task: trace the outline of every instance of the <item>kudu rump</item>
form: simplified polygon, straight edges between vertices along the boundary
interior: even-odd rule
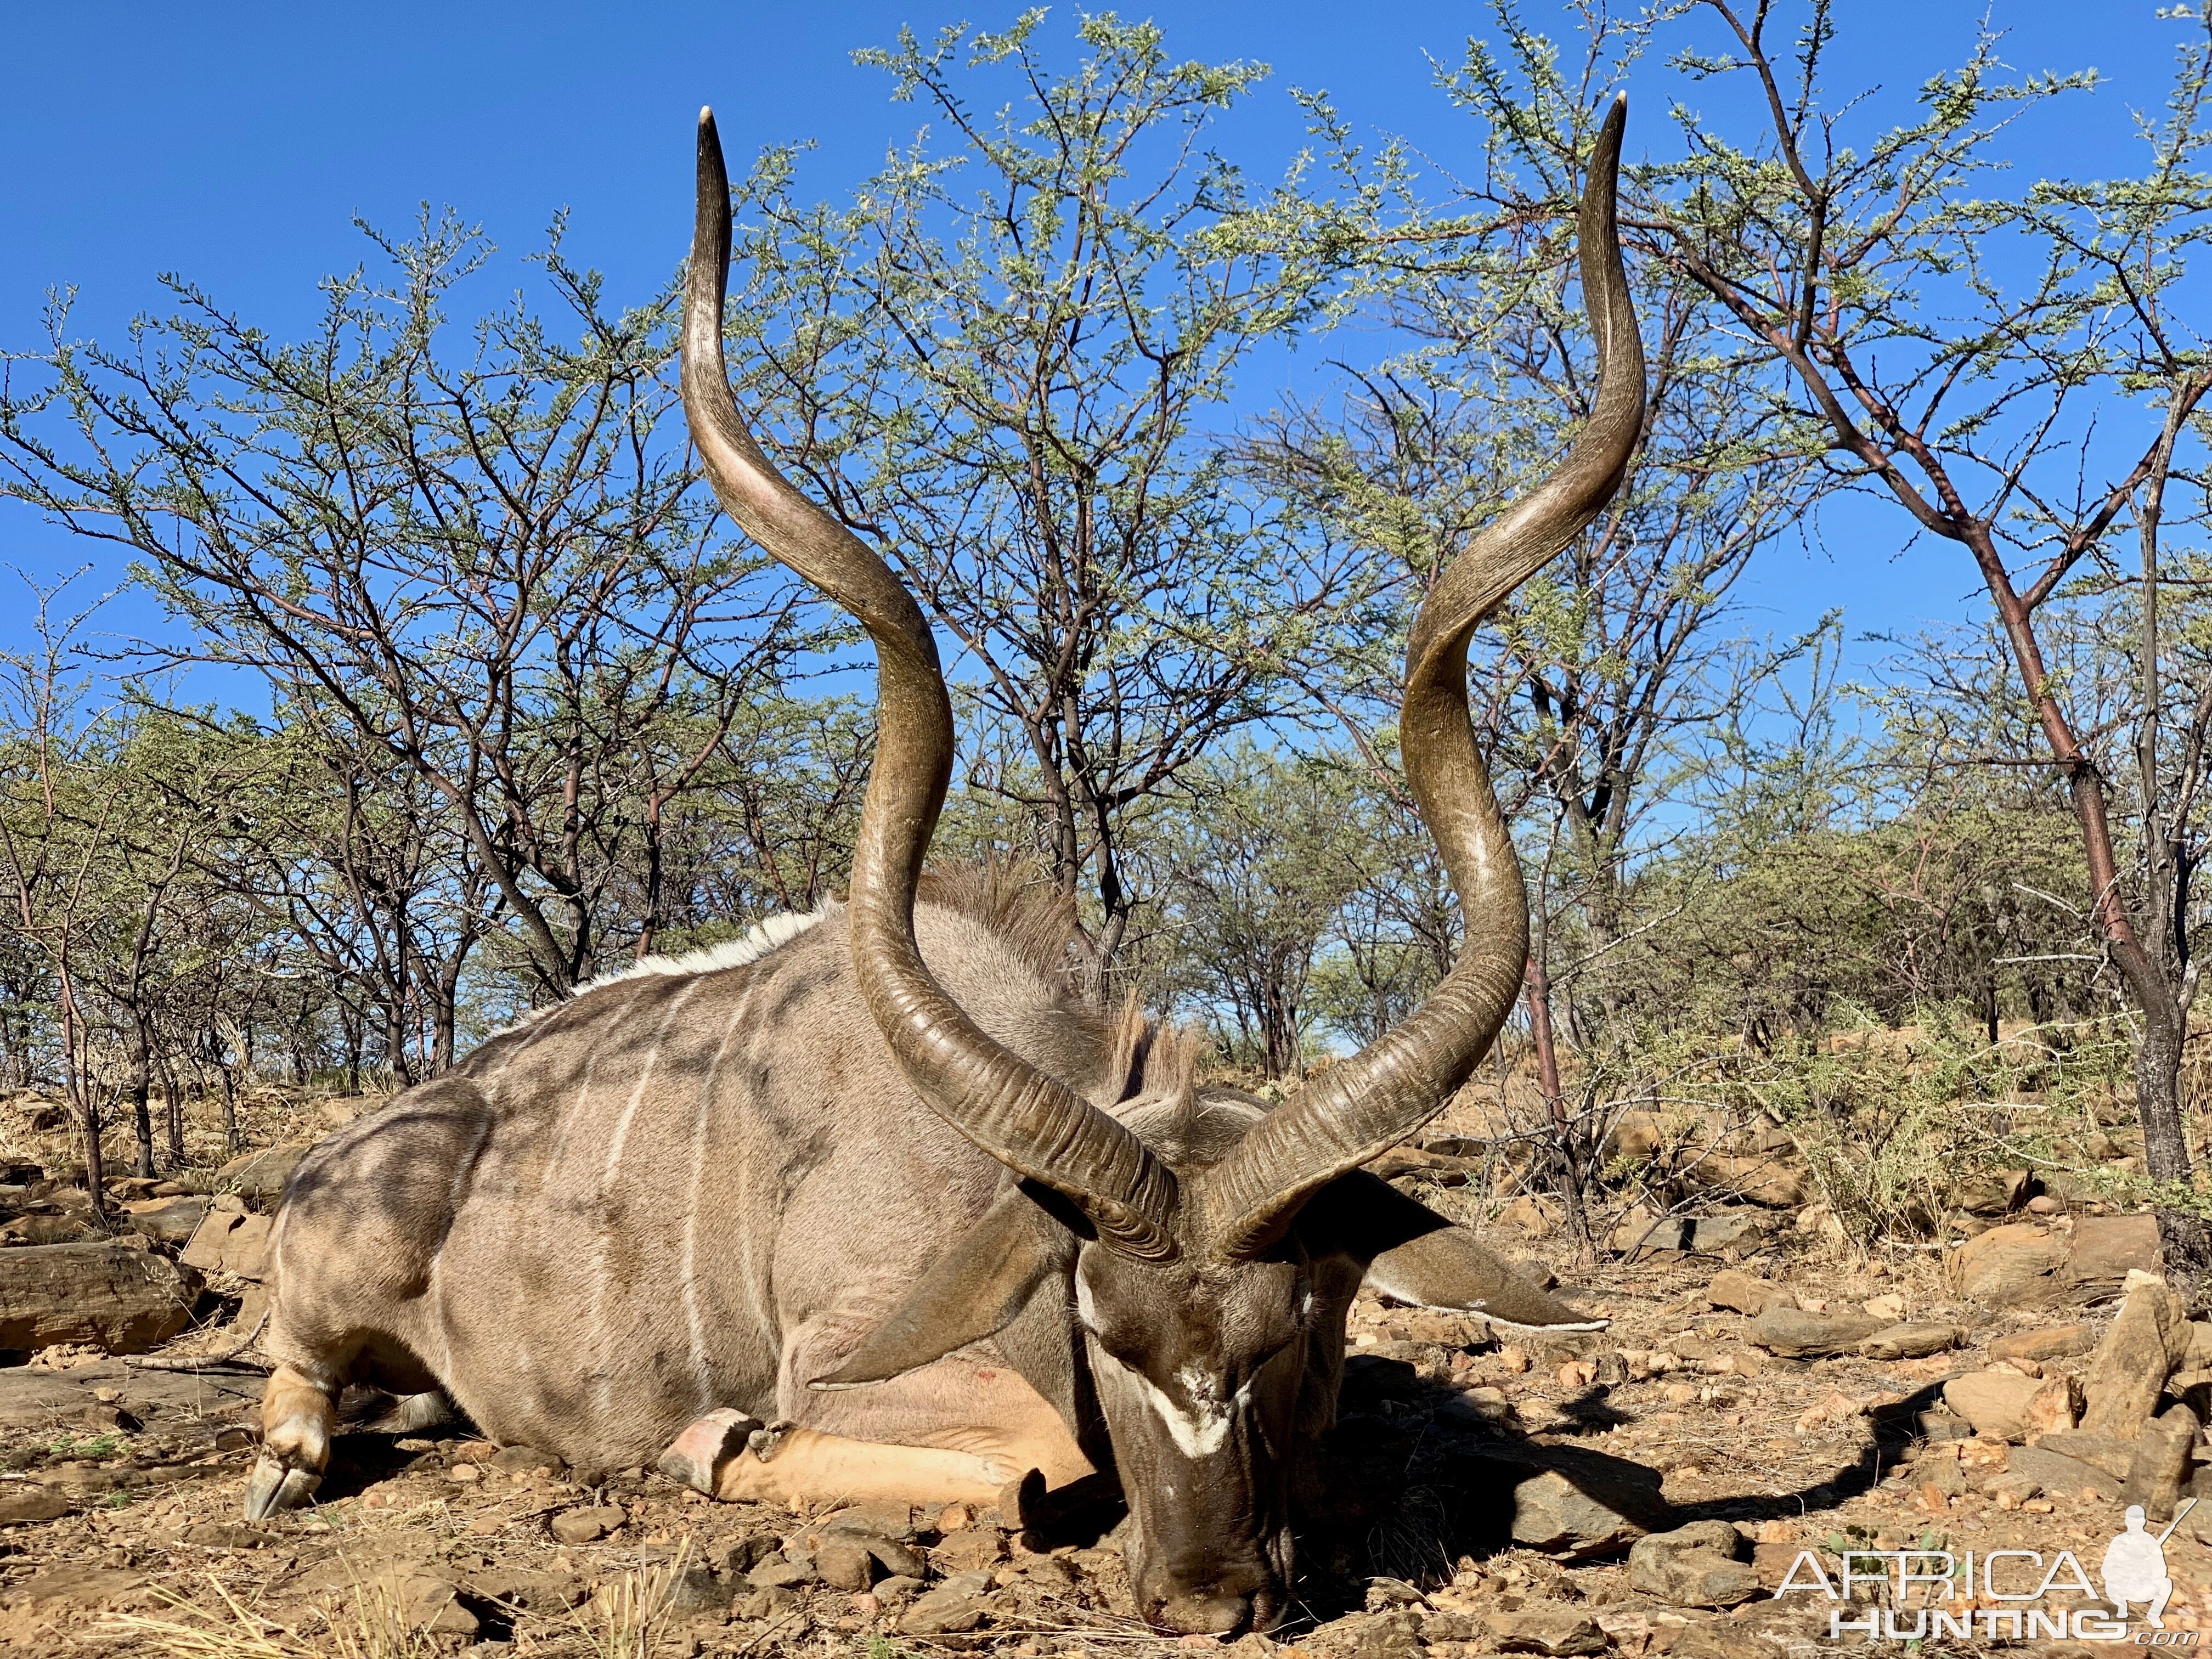
[[[1291,1517],[1336,1407],[1348,1309],[1363,1280],[1399,1301],[1533,1326],[1577,1322],[1467,1233],[1360,1169],[1437,1115],[1485,1054],[1516,997],[1527,948],[1526,894],[1469,720],[1465,652],[1478,622],[1589,523],[1616,490],[1643,418],[1643,359],[1615,234],[1613,186],[1626,107],[1616,103],[1599,136],[1580,210],[1580,262],[1601,365],[1596,412],[1561,465],[1457,554],[1424,603],[1411,635],[1401,724],[1405,775],[1460,896],[1467,942],[1451,973],[1411,1018],[1278,1107],[1194,1081],[1190,1046],[1078,994],[1066,972],[1067,917],[967,871],[922,876],[955,751],[949,698],[923,614],[884,562],[785,481],[739,416],[726,378],[721,320],[732,233],[727,178],[711,114],[702,114],[681,380],[693,438],[722,505],[750,537],[862,622],[879,657],[878,738],[847,902],[757,933],[748,947],[641,964],[484,1043],[458,1067],[318,1146],[293,1176],[276,1230],[264,1447],[246,1494],[251,1516],[304,1502],[326,1466],[338,1394],[349,1382],[453,1401],[494,1440],[549,1449],[586,1471],[649,1462],[702,1413],[730,1407],[777,1424],[720,1463],[713,1483],[723,1498],[992,1498],[1033,1469],[1054,1485],[1110,1470],[1130,1505],[1127,1557],[1139,1607],[1154,1622],[1194,1633],[1267,1626],[1283,1611],[1291,1576]]]

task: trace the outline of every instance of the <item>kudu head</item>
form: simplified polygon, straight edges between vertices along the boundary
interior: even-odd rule
[[[1006,1326],[1042,1288],[1071,1304],[1134,1525],[1127,1555],[1140,1608],[1155,1622],[1193,1632],[1266,1627],[1283,1611],[1291,1576],[1290,1498],[1298,1448],[1333,1415],[1347,1307],[1363,1279],[1398,1299],[1541,1326],[1576,1320],[1471,1238],[1360,1169],[1443,1109],[1485,1054],[1516,1000],[1528,947],[1526,901],[1517,862],[1474,735],[1466,690],[1467,645],[1480,621],[1589,524],[1618,489],[1644,419],[1644,361],[1616,236],[1614,193],[1626,100],[1608,112],[1594,149],[1579,212],[1579,258],[1601,368],[1595,411],[1563,463],[1456,553],[1426,597],[1411,633],[1400,725],[1406,779],[1458,893],[1467,940],[1455,966],[1419,1010],[1274,1111],[1229,1091],[1180,1089],[1117,1104],[1088,1099],[994,1042],[946,995],[921,960],[912,926],[917,884],[951,775],[955,731],[935,645],[919,606],[884,560],[792,486],[767,459],[734,405],[723,360],[722,313],[731,246],[730,189],[711,112],[702,112],[682,356],[682,388],[694,441],[720,502],[750,537],[861,621],[878,651],[879,699],[877,750],[854,860],[848,915],[855,975],[893,1057],[920,1097],[1017,1178],[988,1214],[925,1273],[907,1300],[822,1387],[856,1386],[903,1373]]]

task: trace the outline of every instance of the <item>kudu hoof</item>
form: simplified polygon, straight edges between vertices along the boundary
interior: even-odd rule
[[[258,1520],[304,1505],[320,1485],[322,1475],[306,1469],[287,1467],[265,1455],[258,1459],[246,1486],[244,1515],[247,1520]]]

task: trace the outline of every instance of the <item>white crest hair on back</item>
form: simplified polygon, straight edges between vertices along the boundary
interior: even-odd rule
[[[623,969],[574,986],[568,1001],[602,987],[644,977],[694,975],[750,964],[819,924],[834,908],[834,900],[809,913],[775,915],[755,924],[733,940],[678,955],[647,957]],[[529,1010],[507,1026],[488,1035],[486,1042],[533,1028],[568,1004],[565,1000]]]
[[[624,981],[649,976],[690,976],[749,964],[819,924],[829,911],[825,905],[809,913],[774,915],[750,927],[740,937],[711,946],[677,955],[645,957],[627,968],[576,986],[574,995]]]

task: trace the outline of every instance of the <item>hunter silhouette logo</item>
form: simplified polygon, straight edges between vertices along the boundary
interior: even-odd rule
[[[2173,1584],[2166,1570],[2163,1545],[2197,1502],[2191,1498],[2162,1532],[2154,1536],[2145,1531],[2145,1512],[2142,1505],[2130,1505],[2124,1515],[2125,1529],[2109,1544],[2100,1566],[2106,1599],[2112,1602],[2117,1620],[2126,1620],[2130,1602],[2145,1602],[2147,1621],[2154,1628],[2164,1630],[2163,1612],[2172,1593]]]
[[[2160,1533],[2148,1532],[2144,1509],[2132,1505],[2124,1512],[2124,1528],[2106,1547],[2101,1562],[2101,1593],[2074,1553],[2006,1548],[1954,1553],[1942,1549],[1842,1550],[1832,1577],[1817,1551],[1800,1550],[1774,1595],[1815,1593],[1831,1601],[1828,1636],[1835,1640],[1856,1632],[1870,1642],[1917,1642],[1936,1638],[2129,1641],[2130,1607],[2141,1607],[2147,1628],[2132,1638],[2142,1645],[2195,1645],[2195,1630],[2167,1633],[2163,1615],[2176,1588],[2166,1569],[2163,1547],[2197,1502],[2191,1498]],[[2053,1606],[2045,1600],[2054,1595],[2087,1599],[2093,1605]],[[1878,1587],[1881,1606],[1861,1599]]]

